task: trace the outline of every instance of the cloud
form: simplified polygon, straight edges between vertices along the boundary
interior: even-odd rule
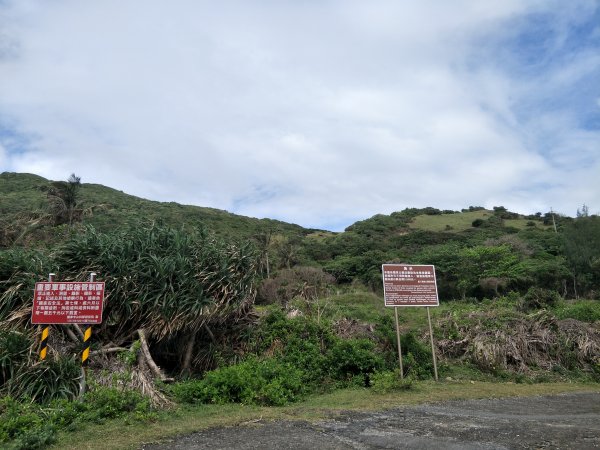
[[[95,2],[25,0],[0,3],[0,142],[5,148],[0,170],[31,172],[61,180],[74,171],[86,182],[102,183],[142,197],[215,207],[246,215],[277,218],[307,226],[340,229],[361,218],[415,206],[450,208],[498,203],[523,212],[550,209],[574,210],[581,203],[600,204],[600,186],[591,172],[600,164],[597,78],[600,74],[599,41],[593,23],[599,14],[596,2],[583,0],[569,3],[506,1],[494,5],[468,0],[450,3],[381,1],[267,2],[226,2],[222,4],[181,0],[168,5],[158,1]]]

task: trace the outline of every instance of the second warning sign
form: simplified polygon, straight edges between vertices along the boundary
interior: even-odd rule
[[[384,291],[385,306],[438,306],[439,303],[434,265],[383,264],[382,268]]]

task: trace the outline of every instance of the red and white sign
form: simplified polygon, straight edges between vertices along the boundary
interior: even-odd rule
[[[382,267],[385,306],[439,306],[439,303],[434,265],[383,264]]]
[[[32,314],[32,324],[101,324],[102,316],[104,293],[104,282],[38,282],[35,286]]]

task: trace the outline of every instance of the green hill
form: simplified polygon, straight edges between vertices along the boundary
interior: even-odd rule
[[[173,202],[160,202],[148,200],[130,195],[103,185],[82,183],[79,193],[78,206],[83,212],[82,222],[93,226],[102,231],[106,231],[141,221],[159,221],[178,228],[203,226],[217,235],[230,238],[244,239],[266,230],[289,236],[302,236],[319,230],[309,230],[297,225],[270,219],[258,219],[237,215],[218,209],[180,204]],[[23,229],[30,222],[48,212],[48,203],[47,194],[54,182],[36,175],[4,172],[0,174],[0,222],[14,224],[20,221]],[[37,238],[44,240],[46,236],[37,229]]]

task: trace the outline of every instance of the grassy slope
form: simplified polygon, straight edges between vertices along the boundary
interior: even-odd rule
[[[442,231],[459,232],[472,228],[472,222],[477,219],[487,220],[494,215],[493,211],[487,210],[477,210],[479,211],[465,212],[452,214],[430,215],[418,215],[409,225],[411,229],[417,229],[427,231],[438,232]],[[511,227],[519,229],[523,229],[527,228],[527,223],[531,221],[523,218],[521,219],[512,219],[504,220],[504,226]],[[540,222],[534,222],[536,228],[540,228],[544,229],[549,228]]]
[[[83,208],[96,206],[95,213],[90,217],[86,217],[84,221],[102,230],[106,230],[140,220],[162,220],[174,226],[194,226],[201,224],[218,234],[242,238],[247,237],[269,228],[287,235],[303,235],[316,230],[308,230],[296,225],[269,219],[259,219],[236,215],[218,209],[194,206],[182,205],[172,202],[156,202],[129,195],[117,190],[97,184],[88,184],[84,183],[80,191],[80,201]],[[0,173],[0,214],[5,215],[16,214],[22,212],[43,211],[47,205],[46,194],[40,189],[50,185],[50,181],[36,175],[10,173]]]
[[[45,207],[46,203],[45,195],[39,188],[48,185],[48,180],[36,175],[28,174],[20,174],[4,172],[0,174],[0,214],[9,214],[27,211],[37,210]]]
[[[236,215],[219,209],[177,204],[173,202],[159,202],[142,199],[102,185],[84,183],[80,192],[80,202],[85,209],[96,205],[95,213],[90,217],[86,217],[84,221],[102,230],[107,230],[121,225],[139,220],[162,220],[174,226],[188,226],[193,227],[202,224],[217,234],[245,238],[268,228],[286,235],[308,235],[313,240],[322,241],[333,233],[316,230],[309,230],[296,225],[269,219],[259,219]],[[21,212],[43,211],[47,206],[46,194],[40,189],[52,182],[36,175],[4,172],[0,174],[0,214],[7,216]],[[488,210],[436,215],[419,215],[409,222],[409,229],[434,232],[449,231],[456,233],[472,229],[472,222],[477,219],[485,220],[493,216],[493,212]],[[391,228],[382,234],[397,232],[397,225],[393,217],[378,215],[373,218],[353,224],[350,228],[357,229],[366,223],[373,227],[372,222],[383,221]],[[521,229],[526,228],[528,219],[514,219],[504,221],[505,226]],[[547,228],[540,222],[536,222],[536,227]]]

